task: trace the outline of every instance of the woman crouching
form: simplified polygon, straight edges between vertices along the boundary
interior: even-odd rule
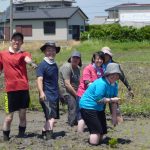
[[[94,145],[98,145],[101,141],[103,139],[103,135],[107,133],[107,128],[105,112],[105,107],[106,103],[117,103],[120,98],[117,97],[118,93],[118,86],[116,82],[118,80],[121,73],[119,66],[117,63],[109,63],[107,67],[103,77],[96,80],[90,85],[81,98],[79,105],[81,110],[81,114],[87,126],[90,133],[89,142],[89,144]]]

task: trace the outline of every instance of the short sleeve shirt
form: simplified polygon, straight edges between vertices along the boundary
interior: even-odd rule
[[[100,78],[96,80],[90,85],[82,96],[79,103],[80,107],[81,108],[90,109],[94,110],[103,111],[105,107],[105,104],[103,103],[99,103],[99,101],[105,97],[107,98],[116,97],[118,94],[118,84],[116,83],[112,85],[113,84],[108,83],[108,81],[103,77],[101,78]]]
[[[8,51],[4,51],[0,52],[0,68],[1,72],[3,69],[4,73],[5,87],[6,92],[22,90],[28,90],[29,88],[28,80],[27,76],[27,72],[25,58],[27,56],[31,58],[31,57],[30,53],[23,51],[22,51],[18,53],[12,53],[7,50]]]
[[[45,93],[47,100],[52,101],[53,101],[57,100],[59,96],[58,83],[58,68],[56,63],[52,64],[48,64],[44,59],[39,65],[36,72],[38,78],[39,77],[43,77],[43,89]]]
[[[80,71],[79,67],[72,69],[74,68],[72,68],[70,63],[66,63],[60,67],[60,76],[59,74],[60,78],[60,82],[59,80],[60,84],[60,88],[61,94],[66,95],[68,95],[66,94],[70,92],[68,91],[67,90],[65,86],[64,81],[65,80],[70,80],[70,83],[75,90],[77,91],[79,84],[80,75]]]

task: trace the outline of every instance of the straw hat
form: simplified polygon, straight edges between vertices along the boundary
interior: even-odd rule
[[[110,48],[106,46],[107,47],[104,47],[100,50],[103,52],[105,53],[103,54],[107,54],[112,57],[114,55],[111,53],[111,49]]]

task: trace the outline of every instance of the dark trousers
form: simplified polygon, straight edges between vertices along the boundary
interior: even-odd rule
[[[66,95],[65,97],[64,95],[65,102],[67,103],[68,107],[68,124],[71,126],[77,125],[77,107],[76,98],[74,96],[70,95]]]

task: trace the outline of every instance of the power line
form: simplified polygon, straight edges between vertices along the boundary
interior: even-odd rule
[[[10,0],[10,39],[12,37],[13,31],[13,0]]]

